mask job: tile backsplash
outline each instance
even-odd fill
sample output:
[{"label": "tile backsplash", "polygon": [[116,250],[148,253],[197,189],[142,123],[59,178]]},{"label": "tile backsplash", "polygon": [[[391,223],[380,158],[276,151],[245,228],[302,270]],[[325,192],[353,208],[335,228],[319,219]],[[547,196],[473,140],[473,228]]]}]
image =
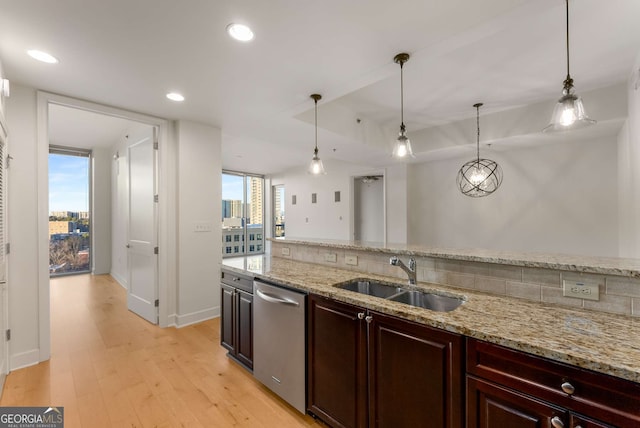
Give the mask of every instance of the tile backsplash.
[{"label": "tile backsplash", "polygon": [[[417,281],[439,284],[528,300],[571,307],[578,307],[590,310],[628,315],[640,317],[640,278],[635,278],[549,269],[524,267],[501,264],[454,260],[431,257],[415,257],[417,264]],[[373,251],[362,251],[319,245],[272,241],[271,253],[273,257],[280,257],[348,270],[394,277],[404,281],[408,277],[401,269],[389,264],[389,254]],[[599,302],[563,296],[562,289],[563,280],[572,281],[585,281],[599,284]],[[346,256],[357,256],[357,265],[346,264]],[[283,255],[283,248],[289,248],[289,255]],[[399,256],[405,263],[410,256]]]}]

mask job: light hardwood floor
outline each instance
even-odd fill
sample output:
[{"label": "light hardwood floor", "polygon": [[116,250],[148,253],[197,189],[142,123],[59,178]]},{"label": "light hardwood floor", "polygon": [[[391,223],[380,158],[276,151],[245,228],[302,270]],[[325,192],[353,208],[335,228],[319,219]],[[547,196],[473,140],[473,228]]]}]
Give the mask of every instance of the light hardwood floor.
[{"label": "light hardwood floor", "polygon": [[226,357],[226,352],[219,344],[219,318],[180,329],[172,328],[160,329],[126,310],[126,291],[109,276],[78,275],[51,279],[51,330],[52,346],[51,359],[38,365],[14,371],[8,375],[0,402],[0,406],[64,406],[66,428],[79,427],[284,427],[324,426],[310,417],[302,415],[253,379],[251,374]]}]

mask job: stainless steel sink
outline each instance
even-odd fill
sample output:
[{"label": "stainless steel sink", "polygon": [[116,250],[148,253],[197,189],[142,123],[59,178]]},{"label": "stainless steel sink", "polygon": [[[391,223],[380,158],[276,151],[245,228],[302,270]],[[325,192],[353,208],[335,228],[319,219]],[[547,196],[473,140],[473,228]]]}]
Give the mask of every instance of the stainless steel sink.
[{"label": "stainless steel sink", "polygon": [[402,293],[390,297],[389,300],[407,304],[417,307],[443,312],[448,312],[454,310],[463,303],[462,299],[432,293],[413,290],[409,290]]},{"label": "stainless steel sink", "polygon": [[410,305],[435,311],[446,312],[452,311],[461,305],[464,300],[460,298],[437,294],[425,291],[413,290],[407,289],[396,284],[388,283],[365,279],[356,279],[337,286],[342,289],[385,299],[392,301]]},{"label": "stainless steel sink", "polygon": [[355,280],[338,286],[339,288],[376,297],[387,298],[405,291],[403,288],[390,284],[386,284],[381,282],[365,280]]}]

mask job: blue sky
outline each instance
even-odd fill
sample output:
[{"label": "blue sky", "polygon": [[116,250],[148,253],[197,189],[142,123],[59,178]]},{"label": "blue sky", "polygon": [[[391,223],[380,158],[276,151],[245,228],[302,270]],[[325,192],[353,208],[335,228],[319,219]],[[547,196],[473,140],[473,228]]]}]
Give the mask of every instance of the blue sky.
[{"label": "blue sky", "polygon": [[242,200],[243,188],[243,177],[234,175],[222,174],[222,200]]},{"label": "blue sky", "polygon": [[89,157],[84,157],[72,156],[53,154],[49,154],[49,211],[89,211]]}]

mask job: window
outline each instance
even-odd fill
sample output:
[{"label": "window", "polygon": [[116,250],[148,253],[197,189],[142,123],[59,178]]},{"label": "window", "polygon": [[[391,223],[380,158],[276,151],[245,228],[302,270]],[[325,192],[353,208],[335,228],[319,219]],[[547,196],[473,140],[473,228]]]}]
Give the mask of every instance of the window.
[{"label": "window", "polygon": [[232,250],[233,249],[229,246],[227,246],[226,249],[226,254],[231,254]]},{"label": "window", "polygon": [[253,253],[255,250],[255,245],[250,245],[249,250],[249,252]]},{"label": "window", "polygon": [[49,155],[49,269],[50,275],[60,275],[90,271],[91,262],[90,219],[90,160],[91,152],[87,150],[54,146],[50,146]]},{"label": "window", "polygon": [[[264,199],[264,177],[238,172],[222,171],[222,229],[225,242],[242,242],[251,241],[256,244],[253,248],[260,249],[256,251],[261,253],[264,246],[264,209],[263,205]],[[239,255],[246,254],[245,249],[249,248],[249,252],[254,253],[250,247],[235,245],[233,255]],[[224,255],[230,255],[226,251]]]},{"label": "window", "polygon": [[273,217],[274,221],[273,224],[273,234],[272,236],[276,238],[285,236],[285,189],[284,185],[277,185],[273,187]]}]

